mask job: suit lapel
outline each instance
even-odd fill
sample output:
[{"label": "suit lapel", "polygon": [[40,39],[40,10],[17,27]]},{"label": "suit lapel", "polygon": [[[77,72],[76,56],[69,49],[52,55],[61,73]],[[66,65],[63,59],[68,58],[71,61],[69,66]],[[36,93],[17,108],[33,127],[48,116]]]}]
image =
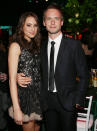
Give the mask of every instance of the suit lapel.
[{"label": "suit lapel", "polygon": [[65,50],[66,45],[66,41],[63,36],[61,42],[59,49],[56,63],[55,74],[56,72],[56,71],[59,66],[61,62],[61,59]]}]

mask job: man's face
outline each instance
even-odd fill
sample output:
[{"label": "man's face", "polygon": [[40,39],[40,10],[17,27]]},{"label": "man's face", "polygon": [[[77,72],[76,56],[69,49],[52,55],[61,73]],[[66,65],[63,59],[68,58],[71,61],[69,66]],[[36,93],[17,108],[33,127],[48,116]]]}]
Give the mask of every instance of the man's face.
[{"label": "man's face", "polygon": [[49,34],[59,34],[61,32],[61,28],[63,24],[62,16],[61,16],[60,12],[56,9],[48,9],[45,13],[45,17],[43,23],[44,26],[46,26],[46,28]]}]

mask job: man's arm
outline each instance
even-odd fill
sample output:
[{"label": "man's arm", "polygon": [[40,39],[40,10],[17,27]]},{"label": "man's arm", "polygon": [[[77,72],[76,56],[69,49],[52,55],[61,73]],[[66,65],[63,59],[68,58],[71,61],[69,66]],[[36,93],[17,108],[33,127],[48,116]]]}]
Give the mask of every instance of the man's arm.
[{"label": "man's arm", "polygon": [[76,99],[77,97],[76,101],[76,104],[80,104],[79,105],[83,104],[83,101],[85,97],[87,89],[89,85],[89,74],[86,60],[85,55],[80,43],[77,43],[76,45],[75,56],[74,54],[75,58],[75,65],[77,73],[78,78],[79,76],[79,81],[77,87],[77,94]]}]

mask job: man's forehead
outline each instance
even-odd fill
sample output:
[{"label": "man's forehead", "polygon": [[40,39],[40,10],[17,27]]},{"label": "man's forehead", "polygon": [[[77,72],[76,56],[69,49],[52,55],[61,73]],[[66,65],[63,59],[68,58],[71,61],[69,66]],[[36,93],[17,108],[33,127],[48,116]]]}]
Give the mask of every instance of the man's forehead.
[{"label": "man's forehead", "polygon": [[57,14],[61,15],[60,11],[56,9],[49,9],[44,13],[47,14],[56,14],[59,15]]}]

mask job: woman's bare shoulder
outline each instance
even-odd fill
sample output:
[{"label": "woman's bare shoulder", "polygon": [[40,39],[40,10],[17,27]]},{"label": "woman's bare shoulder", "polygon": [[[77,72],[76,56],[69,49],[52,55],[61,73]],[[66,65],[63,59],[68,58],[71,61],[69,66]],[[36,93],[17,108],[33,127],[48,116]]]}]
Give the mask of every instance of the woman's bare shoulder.
[{"label": "woman's bare shoulder", "polygon": [[20,47],[20,45],[16,42],[12,42],[14,43],[11,43],[9,47],[9,51],[13,52],[16,53],[14,52],[20,53],[21,52]]}]

